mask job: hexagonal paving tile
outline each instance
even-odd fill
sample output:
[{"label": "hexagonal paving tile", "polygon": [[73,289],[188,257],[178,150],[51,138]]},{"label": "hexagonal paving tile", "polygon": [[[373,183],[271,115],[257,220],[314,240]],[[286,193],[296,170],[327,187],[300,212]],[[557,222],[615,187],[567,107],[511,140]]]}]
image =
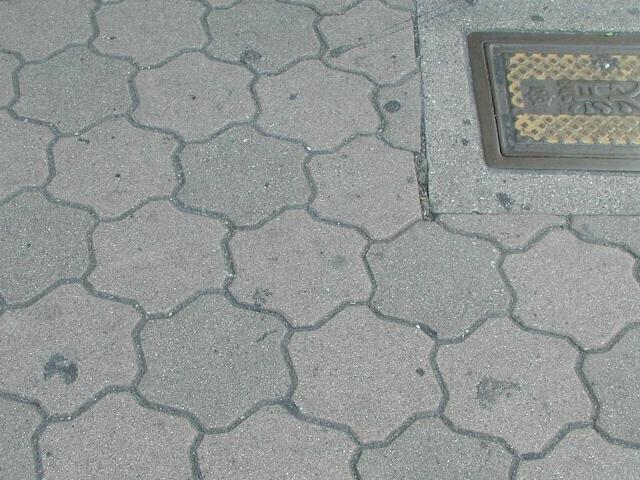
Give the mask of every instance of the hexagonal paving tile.
[{"label": "hexagonal paving tile", "polygon": [[585,359],[583,370],[600,404],[600,410],[597,422],[598,426],[611,436],[640,444],[640,398],[637,394],[640,390],[640,329],[636,328],[624,334],[626,335],[607,352],[589,355]]},{"label": "hexagonal paving tile", "polygon": [[363,442],[381,441],[412,414],[420,411],[435,410],[438,406],[441,392],[428,360],[434,342],[420,330],[385,322],[379,319],[366,307],[350,307],[341,312],[318,330],[295,334],[290,342],[289,349],[298,380],[293,399],[303,413],[350,426]]},{"label": "hexagonal paving tile", "polygon": [[376,0],[366,0],[342,15],[324,17],[320,23],[320,30],[327,40],[330,48],[325,58],[331,65],[370,75],[376,82],[385,83],[397,81],[416,68],[412,17],[410,13],[391,9]]},{"label": "hexagonal paving tile", "polygon": [[31,442],[31,438],[40,422],[40,418],[33,407],[4,399],[0,399],[0,478],[15,480],[31,480],[36,478],[35,466]]},{"label": "hexagonal paving tile", "polygon": [[200,289],[221,287],[225,276],[225,267],[221,247],[221,241],[225,233],[224,225],[213,219],[179,212],[169,202],[151,202],[119,222],[100,224],[92,235],[98,264],[89,278],[93,285],[100,290],[138,301],[149,312],[167,311]]},{"label": "hexagonal paving tile", "polygon": [[421,150],[422,95],[421,88],[421,78],[419,72],[398,86],[388,86],[381,88],[378,97],[378,104],[386,121],[383,137],[395,146],[417,152]]},{"label": "hexagonal paving tile", "polygon": [[262,114],[259,119],[259,125],[268,132],[301,140],[315,150],[329,149],[337,146],[354,133],[373,133],[378,126],[379,120],[370,98],[374,86],[362,77],[329,69],[318,61],[312,60],[302,62],[280,74],[272,77],[263,77],[256,83],[256,90],[262,106]]},{"label": "hexagonal paving tile", "polygon": [[313,22],[316,16],[311,9],[279,3],[273,0],[254,0],[250,2],[244,2],[228,10],[213,11],[208,18],[209,26],[215,37],[209,49],[210,53],[218,58],[244,63],[261,72],[272,72],[280,69],[300,57],[318,54],[320,45],[313,27]]},{"label": "hexagonal paving tile", "polygon": [[529,326],[570,336],[586,348],[595,348],[605,345],[625,324],[637,320],[637,313],[640,309],[640,288],[633,274],[635,262],[633,257],[617,249],[581,242],[567,231],[557,231],[551,233],[529,250],[522,254],[508,256],[504,263],[504,269],[517,294],[516,312],[520,320]]},{"label": "hexagonal paving tile", "polygon": [[372,235],[379,238],[390,236],[413,221],[422,218],[413,157],[411,153],[393,149],[374,137],[358,137],[334,154],[314,156],[309,165],[312,176],[318,188],[318,194],[312,205],[317,212],[324,217],[357,225],[363,228]]},{"label": "hexagonal paving tile", "polygon": [[410,10],[415,10],[416,6],[414,0],[383,0],[385,1],[383,2],[392,7]]},{"label": "hexagonal paving tile", "polygon": [[275,400],[286,396],[290,382],[288,370],[280,348],[285,329],[281,322],[269,315],[233,307],[225,298],[219,295],[208,295],[200,298],[170,319],[155,320],[146,324],[141,336],[147,367],[147,371],[139,387],[141,394],[151,401],[187,410],[197,415],[207,428],[224,428],[240,417],[261,400]]},{"label": "hexagonal paving tile", "polygon": [[180,134],[188,141],[202,139],[220,130],[229,123],[250,120],[255,112],[255,103],[248,87],[253,77],[249,70],[239,66],[212,61],[201,53],[186,53],[158,68],[140,71],[135,80],[141,102],[133,115],[141,122],[152,126],[171,130]]},{"label": "hexagonal paving tile", "polygon": [[560,443],[543,458],[538,460],[523,461],[520,465],[515,478],[519,480],[532,479],[548,480],[569,478],[591,480],[610,478],[611,479],[632,479],[640,477],[640,451],[631,449],[626,449],[609,443],[604,440],[594,431],[590,429],[572,430]]},{"label": "hexagonal paving tile", "polygon": [[76,278],[82,276],[89,264],[89,254],[86,235],[93,222],[91,216],[85,211],[55,205],[47,201],[41,193],[28,192],[20,195],[0,207],[0,263],[4,266],[0,270],[0,293],[8,303],[24,302],[37,295],[57,281],[67,278]]},{"label": "hexagonal paving tile", "polygon": [[575,229],[587,239],[604,241],[623,245],[630,249],[635,255],[640,256],[640,217],[636,216],[579,216],[574,218],[572,224]]},{"label": "hexagonal paving tile", "polygon": [[115,217],[134,207],[148,197],[156,195],[170,195],[177,182],[172,163],[171,154],[176,144],[170,136],[135,128],[123,119],[108,120],[79,137],[64,137],[53,147],[57,175],[46,188],[59,198],[91,206],[103,217]]},{"label": "hexagonal paving tile", "polygon": [[510,249],[523,248],[545,229],[551,226],[558,226],[564,224],[564,219],[558,216],[533,214],[529,215],[481,215],[477,214],[461,215],[439,215],[438,219],[447,226],[456,230],[483,235],[497,241],[503,246]]},{"label": "hexagonal paving tile", "polygon": [[0,323],[0,363],[3,373],[0,383],[0,389],[39,400],[50,413],[70,413],[93,395],[108,385],[124,385],[130,383],[137,370],[136,356],[131,339],[131,332],[139,319],[139,314],[131,307],[91,296],[79,285],[62,285],[26,309],[5,312]]},{"label": "hexagonal paving tile", "polygon": [[14,120],[7,112],[0,112],[0,170],[2,174],[0,178],[0,198],[10,195],[25,186],[35,186],[40,185],[46,180],[49,173],[48,161],[46,147],[53,138],[53,134],[47,127]]},{"label": "hexagonal paving tile", "polygon": [[12,55],[0,53],[0,106],[6,106],[13,99],[14,95],[12,76],[13,70],[17,67],[18,63],[17,59]]},{"label": "hexagonal paving tile", "polygon": [[106,396],[73,421],[50,424],[42,435],[40,442],[44,474],[46,480],[62,480],[86,478],[98,478],[106,480],[119,480],[125,478],[134,478],[142,480],[167,480],[191,478],[191,467],[189,457],[189,448],[196,434],[187,420],[143,408],[125,392]]},{"label": "hexagonal paving tile", "polygon": [[419,222],[393,241],[373,245],[366,256],[378,284],[373,303],[382,313],[411,322],[422,322],[434,330],[439,337],[456,337],[466,334],[471,326],[490,313],[506,311],[509,301],[504,285],[496,267],[499,252],[487,242],[449,233],[434,222]]},{"label": "hexagonal paving tile", "polygon": [[540,451],[565,424],[574,421],[589,421],[592,407],[588,396],[574,370],[577,354],[566,342],[553,338],[524,332],[507,318],[491,318],[461,344],[443,345],[438,353],[437,361],[449,393],[449,400],[445,413],[458,427],[486,433],[505,438],[513,448],[522,453]]},{"label": "hexagonal paving tile", "polygon": [[348,301],[364,301],[368,296],[371,285],[360,256],[365,246],[365,239],[352,230],[315,222],[304,211],[287,211],[258,230],[238,231],[231,240],[230,247],[236,269],[236,277],[230,287],[231,292],[241,301],[281,312],[296,326],[313,324],[341,304]]},{"label": "hexagonal paving tile", "polygon": [[205,437],[198,449],[198,457],[204,479],[211,480],[226,478],[237,480],[252,480],[257,478],[272,479],[301,479],[308,480],[343,479],[351,478],[349,465],[351,456],[355,446],[345,434],[335,430],[297,420],[281,407],[275,406],[262,408],[239,426],[230,432],[222,435],[210,435]]},{"label": "hexagonal paving tile", "polygon": [[128,0],[122,3],[103,7],[96,14],[100,34],[93,43],[101,52],[131,57],[137,62],[144,65],[155,64],[183,48],[197,48],[206,43],[207,37],[202,27],[200,18],[206,10],[203,5],[197,2],[184,0]]},{"label": "hexagonal paving tile", "polygon": [[34,60],[44,57],[68,44],[85,42],[93,34],[89,16],[91,8],[96,5],[90,0],[48,0],[44,2],[37,0],[21,0],[19,1],[3,2],[0,17],[3,27],[0,31],[0,47],[19,52],[29,60]]},{"label": "hexagonal paving tile", "polygon": [[261,135],[249,127],[236,127],[207,143],[187,145],[179,155],[184,169],[185,182],[177,197],[189,207],[226,214],[235,224],[252,224],[288,205],[305,203],[309,194],[309,188],[302,166],[306,153],[304,147]]},{"label": "hexagonal paving tile", "polygon": [[314,7],[319,10],[323,14],[334,14],[340,12],[344,10],[355,3],[356,3],[356,0],[290,0],[291,3],[303,5],[310,5]]},{"label": "hexagonal paving tile", "polygon": [[420,418],[390,444],[382,448],[365,449],[358,462],[357,467],[362,477],[368,480],[386,480],[390,479],[421,480],[431,478],[441,480],[480,479],[507,479],[512,459],[509,453],[499,444],[457,434],[449,430],[439,418]]},{"label": "hexagonal paving tile", "polygon": [[85,47],[74,47],[64,51],[39,64],[27,64],[18,73],[21,94],[13,110],[20,115],[49,122],[65,133],[74,133],[110,114],[125,113],[131,104],[127,80],[132,68],[127,62],[95,55]]}]

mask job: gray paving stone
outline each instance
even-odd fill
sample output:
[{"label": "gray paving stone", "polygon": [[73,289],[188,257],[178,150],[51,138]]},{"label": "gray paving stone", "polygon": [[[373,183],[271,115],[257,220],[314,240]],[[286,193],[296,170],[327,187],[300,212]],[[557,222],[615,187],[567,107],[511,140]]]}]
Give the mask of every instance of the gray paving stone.
[{"label": "gray paving stone", "polygon": [[14,120],[7,112],[0,112],[0,172],[0,198],[10,195],[25,186],[34,186],[41,185],[47,178],[49,172],[46,148],[48,144],[53,138],[52,132],[46,127]]},{"label": "gray paving stone", "polygon": [[317,150],[335,148],[349,136],[356,133],[371,133],[377,129],[379,120],[370,98],[374,86],[362,77],[329,69],[317,60],[303,61],[277,76],[261,78],[256,85],[256,90],[262,106],[262,114],[259,120],[259,125],[268,132],[301,140],[311,148]]},{"label": "gray paving stone", "polygon": [[0,48],[18,51],[28,60],[36,60],[46,56],[68,44],[85,42],[90,36],[92,32],[89,16],[90,10],[95,4],[89,0],[52,0],[45,2],[37,0],[4,1],[0,13],[0,21],[4,27],[0,30]]},{"label": "gray paving stone", "polygon": [[120,4],[108,5],[98,10],[96,16],[100,33],[94,42],[95,47],[106,53],[131,57],[137,62],[144,65],[155,64],[184,48],[198,48],[208,41],[199,18],[206,12],[204,6],[196,1],[182,0],[175,1],[167,0],[128,0]]},{"label": "gray paving stone", "polygon": [[517,298],[515,312],[523,323],[532,327],[571,336],[584,348],[596,348],[604,345],[629,322],[636,321],[640,305],[640,288],[633,274],[635,262],[633,257],[617,249],[581,242],[567,231],[555,231],[546,236],[532,248],[524,253],[508,256],[504,263],[504,269],[516,292]]},{"label": "gray paving stone", "polygon": [[333,66],[367,74],[379,83],[388,83],[397,81],[416,68],[414,45],[413,25],[410,13],[389,8],[377,0],[365,0],[342,15],[324,17],[319,26],[329,45],[326,60]]},{"label": "gray paving stone", "polygon": [[191,467],[189,459],[189,448],[195,434],[187,420],[143,408],[136,403],[126,392],[106,396],[88,410],[72,421],[52,424],[47,427],[41,438],[40,444],[45,479],[50,480],[63,480],[87,478],[98,478],[106,480],[120,480],[124,478],[133,478],[141,480],[170,480],[191,478]]},{"label": "gray paving stone", "polygon": [[149,312],[167,311],[200,289],[221,287],[225,276],[225,269],[221,246],[221,241],[225,233],[225,228],[221,222],[208,218],[179,212],[170,203],[164,201],[151,203],[120,221],[112,223],[101,223],[94,232],[93,241],[97,259],[97,266],[88,279],[99,290],[136,300]]},{"label": "gray paving stone", "polygon": [[227,434],[206,436],[198,450],[199,463],[205,480],[212,480],[223,478],[238,480],[252,480],[258,478],[292,480],[303,480],[347,479],[351,478],[349,466],[350,458],[355,447],[346,435],[338,431],[297,420],[281,407],[274,406],[261,409],[242,424]]},{"label": "gray paving stone", "polygon": [[366,256],[378,284],[373,303],[382,313],[409,321],[425,323],[435,331],[439,337],[456,337],[466,334],[471,326],[490,313],[506,311],[509,301],[505,286],[496,268],[499,251],[487,242],[449,233],[434,222],[418,222],[394,241],[373,245]]},{"label": "gray paving stone", "polygon": [[250,120],[255,112],[254,100],[249,90],[252,74],[243,67],[212,61],[201,53],[186,53],[159,68],[141,71],[135,79],[140,99],[140,104],[134,113],[135,118],[145,124],[171,130],[180,134],[188,141],[203,139],[222,129],[229,123]]},{"label": "gray paving stone", "polygon": [[142,333],[142,344],[148,369],[139,387],[141,394],[151,401],[187,410],[197,415],[206,428],[223,428],[242,416],[259,401],[279,399],[287,395],[290,381],[289,374],[280,347],[285,331],[284,325],[275,318],[265,314],[232,307],[225,298],[219,295],[202,297],[169,319],[154,320],[146,324]]},{"label": "gray paving stone", "polygon": [[63,137],[54,147],[54,158],[57,174],[47,188],[53,194],[59,198],[91,206],[103,217],[115,217],[134,207],[148,197],[156,195],[170,195],[177,182],[172,163],[171,154],[176,145],[170,136],[135,128],[123,119],[114,119],[100,124],[79,137]]},{"label": "gray paving stone", "polygon": [[626,333],[624,337],[609,351],[603,353],[588,355],[585,360],[583,370],[593,389],[594,393],[600,404],[600,411],[597,423],[604,431],[613,436],[628,441],[640,443],[640,398],[637,394],[640,390],[640,330],[637,328]]},{"label": "gray paving stone", "polygon": [[208,0],[208,3],[215,9],[220,8],[227,8],[232,6],[242,1],[243,0]]},{"label": "gray paving stone", "polygon": [[37,119],[52,123],[64,133],[74,133],[108,115],[126,112],[131,103],[127,81],[132,67],[124,61],[95,55],[85,47],[75,47],[64,51],[39,64],[29,64],[22,68],[18,74],[21,94],[14,108],[19,115]]},{"label": "gray paving stone", "polygon": [[249,127],[235,127],[207,143],[186,145],[180,156],[184,170],[185,182],[177,197],[188,206],[226,214],[236,224],[250,224],[255,223],[287,205],[305,203],[309,195],[309,187],[302,168],[303,161],[307,151],[301,146],[261,135]]},{"label": "gray paving stone", "polygon": [[[601,0],[584,0],[577,2],[533,2],[529,0],[470,0],[464,1],[431,0],[418,2],[418,25],[421,48],[421,68],[425,85],[425,124],[427,155],[429,162],[429,189],[431,210],[437,213],[505,213],[501,199],[508,198],[511,212],[565,214],[640,214],[640,196],[628,193],[640,191],[640,176],[622,173],[572,174],[529,171],[525,174],[503,169],[493,169],[486,166],[482,149],[468,58],[467,33],[475,31],[492,31],[639,32],[640,22],[628,0],[616,0],[603,5]],[[531,20],[541,16],[544,22]]]},{"label": "gray paving stone", "polygon": [[31,443],[31,438],[41,420],[33,407],[0,398],[0,477],[13,480],[33,480],[36,476],[35,465]]},{"label": "gray paving stone", "polygon": [[572,225],[577,231],[588,239],[617,243],[625,246],[631,250],[635,255],[640,256],[640,217],[632,216],[578,216],[573,219]]},{"label": "gray paving stone", "polygon": [[305,5],[309,5],[314,7],[319,10],[321,14],[333,14],[338,13],[344,10],[354,4],[357,3],[356,0],[288,0],[293,4]]},{"label": "gray paving stone", "polygon": [[490,479],[507,479],[512,458],[505,449],[498,444],[456,434],[449,430],[442,421],[436,418],[423,418],[417,420],[405,431],[389,445],[382,448],[364,450],[357,465],[358,471],[365,480],[386,480],[390,479],[421,480],[431,478],[441,480],[471,479],[475,480]]},{"label": "gray paving stone", "polygon": [[462,343],[442,346],[438,354],[437,362],[449,391],[449,400],[445,413],[458,427],[502,437],[519,453],[540,451],[566,423],[576,421],[589,421],[592,407],[588,396],[574,370],[577,353],[564,341],[523,331],[507,318],[491,318]]},{"label": "gray paving stone", "polygon": [[261,72],[272,72],[280,69],[300,57],[319,54],[320,43],[313,28],[313,22],[316,16],[312,10],[303,7],[279,3],[273,0],[256,0],[241,3],[228,10],[213,11],[208,18],[209,26],[215,37],[209,48],[210,53],[218,58],[244,63]]},{"label": "gray paving stone", "polygon": [[5,53],[0,53],[0,106],[5,106],[13,99],[14,95],[12,80],[12,72],[17,67],[18,63],[17,59],[13,56]]},{"label": "gray paving stone", "polygon": [[230,287],[231,292],[243,302],[282,312],[294,326],[312,325],[342,303],[348,301],[364,301],[368,297],[371,286],[361,256],[365,243],[365,239],[351,229],[337,227],[312,220],[304,211],[287,211],[258,230],[237,232],[229,243],[234,262],[236,277]]},{"label": "gray paving stone", "polygon": [[428,360],[434,341],[418,329],[379,320],[367,307],[351,307],[342,311],[318,330],[294,334],[289,346],[289,350],[298,381],[293,400],[303,413],[350,426],[363,442],[382,441],[409,417],[416,412],[437,409],[441,392]]},{"label": "gray paving stone", "polygon": [[416,7],[414,0],[384,0],[384,4],[385,3],[390,6],[395,8],[399,8],[413,11],[417,8]]},{"label": "gray paving stone", "polygon": [[448,227],[461,231],[478,234],[489,237],[499,242],[506,248],[515,249],[524,247],[546,228],[551,226],[564,224],[564,218],[550,215],[487,215],[473,214],[463,215],[442,215],[437,218]]},{"label": "gray paving stone", "polygon": [[46,200],[42,194],[33,192],[26,192],[0,207],[0,263],[4,266],[0,271],[0,293],[7,303],[25,302],[60,279],[78,277],[83,275],[89,263],[89,255],[86,234],[93,222],[89,214],[81,210],[54,205]]},{"label": "gray paving stone", "polygon": [[625,480],[631,480],[640,477],[640,451],[627,449],[607,443],[594,431],[590,429],[581,429],[570,432],[545,458],[537,460],[523,461],[519,467],[515,478],[520,480],[531,479],[541,480],[568,479],[600,480],[606,478]]},{"label": "gray paving stone", "polygon": [[382,134],[385,139],[395,146],[411,150],[419,153],[421,149],[422,96],[420,74],[415,74],[399,85],[382,87],[378,95],[378,105],[385,119],[386,124]]},{"label": "gray paving stone", "polygon": [[107,385],[125,385],[131,382],[137,370],[136,357],[131,338],[131,332],[140,318],[137,312],[131,307],[90,296],[83,288],[77,285],[62,285],[26,309],[5,312],[0,323],[0,363],[3,373],[0,383],[0,389],[39,400],[48,411],[54,413],[70,413]]},{"label": "gray paving stone", "polygon": [[318,194],[311,206],[324,217],[340,221],[345,221],[362,227],[375,237],[381,238],[390,236],[413,221],[422,218],[413,157],[411,153],[393,149],[374,137],[358,137],[345,147],[332,154],[314,156],[309,165],[312,176],[318,188]]}]

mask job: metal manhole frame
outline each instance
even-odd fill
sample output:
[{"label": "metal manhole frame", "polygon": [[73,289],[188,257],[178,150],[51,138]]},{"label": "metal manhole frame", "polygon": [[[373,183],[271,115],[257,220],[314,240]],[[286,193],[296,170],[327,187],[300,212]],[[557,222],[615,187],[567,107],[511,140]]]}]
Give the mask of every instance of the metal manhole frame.
[{"label": "metal manhole frame", "polygon": [[530,155],[522,154],[509,156],[503,154],[497,117],[498,113],[497,100],[494,96],[494,90],[492,86],[493,67],[488,61],[487,46],[496,44],[550,47],[557,46],[569,46],[597,48],[601,47],[608,48],[614,47],[635,48],[640,57],[640,33],[540,33],[518,32],[471,32],[467,36],[473,87],[485,161],[489,167],[505,169],[599,171],[620,172],[640,172],[640,154],[621,154],[572,156],[552,155]]}]

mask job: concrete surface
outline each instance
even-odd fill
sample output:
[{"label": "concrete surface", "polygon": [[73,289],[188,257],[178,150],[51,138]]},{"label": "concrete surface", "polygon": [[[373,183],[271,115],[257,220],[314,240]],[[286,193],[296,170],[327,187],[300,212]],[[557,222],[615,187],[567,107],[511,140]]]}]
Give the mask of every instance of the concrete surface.
[{"label": "concrete surface", "polygon": [[634,479],[640,475],[639,277],[640,217],[603,215],[607,213],[640,213],[639,177],[628,175],[515,175],[489,171],[482,165],[462,35],[470,28],[585,29],[636,29],[640,11],[631,1],[545,2],[478,0],[390,0],[0,0],[0,412],[0,479],[156,479],[420,480],[425,479]]}]

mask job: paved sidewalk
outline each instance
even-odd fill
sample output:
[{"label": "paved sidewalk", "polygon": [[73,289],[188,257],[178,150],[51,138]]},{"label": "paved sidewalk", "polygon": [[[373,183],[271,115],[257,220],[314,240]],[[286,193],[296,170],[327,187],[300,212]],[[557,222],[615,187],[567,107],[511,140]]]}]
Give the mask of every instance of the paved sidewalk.
[{"label": "paved sidewalk", "polygon": [[[417,9],[412,0],[0,0],[0,480],[167,479],[635,479],[640,477],[640,217],[432,213],[429,202]],[[470,9],[476,0],[437,1],[422,8]]]}]

